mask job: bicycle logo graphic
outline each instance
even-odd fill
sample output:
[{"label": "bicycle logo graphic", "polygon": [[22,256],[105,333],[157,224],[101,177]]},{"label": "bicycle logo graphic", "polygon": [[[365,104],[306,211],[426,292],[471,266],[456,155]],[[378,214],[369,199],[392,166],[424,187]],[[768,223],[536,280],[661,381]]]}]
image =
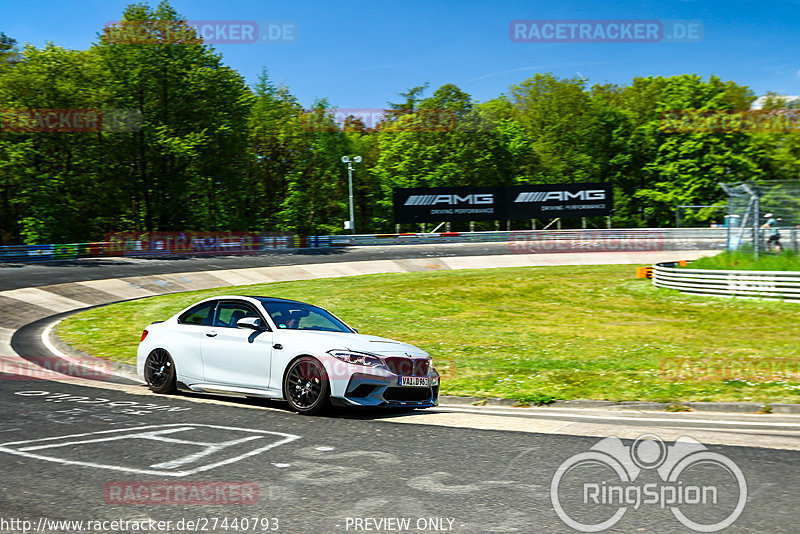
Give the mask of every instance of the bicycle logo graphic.
[{"label": "bicycle logo graphic", "polygon": [[[617,437],[606,437],[586,451],[574,455],[563,462],[556,471],[551,483],[551,500],[557,514],[564,523],[580,532],[598,532],[612,527],[618,523],[630,508],[637,509],[643,505],[654,505],[669,509],[678,521],[688,528],[700,532],[716,532],[729,526],[742,514],[747,498],[747,485],[742,471],[730,458],[712,451],[691,437],[681,436],[670,447],[656,435],[648,434],[639,437],[628,447]],[[736,493],[730,502],[735,502],[730,513],[720,520],[706,523],[692,519],[682,511],[694,505],[705,506],[719,506],[721,491],[731,491],[731,484],[720,486],[704,483],[699,485],[685,484],[681,477],[686,477],[688,469],[699,467],[706,469],[720,469],[736,482]],[[577,469],[586,467],[610,468],[612,481],[582,482],[580,504],[606,506],[614,510],[606,519],[595,521],[578,520],[565,510],[564,502],[576,503],[575,495],[565,493],[565,476],[581,477]],[[635,483],[641,473],[652,470],[657,473],[660,483]]]}]

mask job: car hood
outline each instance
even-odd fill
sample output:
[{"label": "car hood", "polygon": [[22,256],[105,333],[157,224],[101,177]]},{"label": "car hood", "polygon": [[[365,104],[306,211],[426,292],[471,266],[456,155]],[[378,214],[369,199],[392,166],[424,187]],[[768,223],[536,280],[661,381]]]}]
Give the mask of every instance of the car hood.
[{"label": "car hood", "polygon": [[307,342],[324,349],[325,351],[335,349],[345,349],[354,351],[367,352],[380,355],[407,355],[417,357],[427,357],[428,353],[416,346],[382,337],[362,334],[318,331],[288,330],[281,330],[280,335],[288,342],[292,341]]}]

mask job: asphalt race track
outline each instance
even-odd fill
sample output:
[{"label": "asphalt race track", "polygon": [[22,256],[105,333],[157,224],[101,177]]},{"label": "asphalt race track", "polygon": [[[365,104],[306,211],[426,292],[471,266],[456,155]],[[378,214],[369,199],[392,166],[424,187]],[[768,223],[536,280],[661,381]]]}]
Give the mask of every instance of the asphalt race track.
[{"label": "asphalt race track", "polygon": [[[231,532],[576,532],[559,515],[593,524],[622,513],[610,532],[691,532],[678,517],[709,525],[734,515],[739,498],[743,507],[726,532],[796,532],[796,497],[800,482],[800,420],[799,416],[590,410],[450,407],[415,412],[337,411],[326,417],[305,417],[292,413],[280,402],[189,395],[161,396],[127,380],[114,378],[95,382],[67,377],[52,381],[5,375],[0,385],[0,454],[3,482],[0,491],[0,532]],[[271,265],[375,259],[410,253],[438,257],[450,254],[489,255],[504,243],[442,247],[368,247],[327,255],[279,254],[249,257],[148,260],[116,259],[0,269],[2,289],[125,276]],[[624,481],[607,467],[588,463],[570,471],[558,471],[573,455],[586,454],[606,436],[620,436],[630,448],[625,456],[602,449],[625,465],[630,480]],[[652,441],[634,441],[644,433],[661,437],[671,453],[684,449],[671,446],[679,436],[691,436],[702,443],[687,448],[705,459],[685,469],[677,480],[665,479],[656,468],[669,465]],[[41,332],[53,317],[22,327],[12,338],[13,349],[24,358],[43,354]],[[555,493],[550,485],[558,472],[564,476]],[[737,482],[737,471],[746,481],[746,490]],[[76,521],[82,524],[57,524],[53,521]]]},{"label": "asphalt race track", "polygon": [[[177,532],[177,521],[204,518],[277,518],[281,532],[354,532],[354,518],[410,518],[412,523],[436,521],[456,532],[570,532],[554,513],[548,490],[556,468],[571,455],[586,451],[600,440],[586,437],[468,429],[393,423],[404,415],[344,413],[325,418],[308,418],[286,411],[281,404],[257,401],[200,402],[150,395],[140,386],[118,390],[100,389],[65,383],[20,381],[5,383],[0,398],[5,415],[0,426],[0,450],[3,454],[2,517],[38,520],[154,520],[174,522],[169,532]],[[750,495],[745,510],[730,530],[736,532],[790,531],[796,527],[796,491],[799,481],[797,452],[734,447],[709,446],[742,467]],[[210,505],[165,504],[170,495],[162,487],[160,495],[125,494],[123,482],[169,483],[174,491],[201,482],[257,487],[257,502],[235,505],[213,504],[214,499],[233,499],[238,496],[213,494]],[[615,531],[686,532],[667,509],[644,505],[625,514]],[[205,456],[192,458],[203,445],[254,436],[254,432],[271,432]],[[704,485],[731,486],[731,478],[720,472],[703,474]],[[208,465],[231,460],[228,464],[203,471]],[[254,451],[276,443],[280,444],[249,456]],[[179,442],[158,441],[165,436]]]},{"label": "asphalt race track", "polygon": [[320,263],[458,256],[488,256],[513,253],[507,242],[490,243],[464,243],[420,245],[343,247],[339,248],[304,249],[291,249],[263,252],[256,255],[171,257],[167,256],[149,259],[125,257],[101,258],[90,258],[26,264],[0,264],[0,291],[4,290],[78,281],[196,271],[207,271],[272,266],[303,265]]}]

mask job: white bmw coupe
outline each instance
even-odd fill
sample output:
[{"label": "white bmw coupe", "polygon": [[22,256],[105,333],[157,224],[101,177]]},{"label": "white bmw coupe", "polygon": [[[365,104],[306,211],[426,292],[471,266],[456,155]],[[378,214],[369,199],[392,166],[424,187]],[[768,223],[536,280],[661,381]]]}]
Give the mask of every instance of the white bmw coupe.
[{"label": "white bmw coupe", "polygon": [[320,414],[332,403],[349,406],[425,408],[438,405],[439,376],[428,353],[414,346],[382,337],[362,335],[323,308],[292,300],[255,296],[219,296],[200,301],[163,322],[154,322],[143,331],[137,354],[137,372],[153,392],[170,393],[180,390],[204,393],[284,399],[299,413]]}]

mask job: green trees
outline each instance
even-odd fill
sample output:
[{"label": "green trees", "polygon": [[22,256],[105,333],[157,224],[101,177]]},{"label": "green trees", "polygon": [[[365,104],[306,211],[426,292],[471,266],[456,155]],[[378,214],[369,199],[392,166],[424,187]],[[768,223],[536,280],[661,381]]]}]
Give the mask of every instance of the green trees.
[{"label": "green trees", "polygon": [[[436,90],[431,97],[418,100],[416,108],[383,123],[378,136],[378,159],[370,174],[381,184],[381,197],[378,201],[383,208],[381,215],[374,218],[374,225],[385,230],[391,229],[391,192],[393,187],[425,187],[471,185],[503,185],[511,182],[512,171],[509,153],[502,143],[503,135],[497,128],[490,109],[477,106],[468,94],[450,83]],[[412,88],[410,93],[420,88]]]},{"label": "green trees", "polygon": [[[392,231],[391,193],[394,187],[482,185],[611,181],[615,189],[614,226],[659,226],[672,224],[677,204],[720,204],[725,198],[717,183],[754,179],[795,179],[800,169],[800,135],[794,131],[756,132],[664,129],[664,114],[677,110],[746,111],[756,97],[747,88],[711,75],[707,80],[695,75],[634,78],[629,85],[590,85],[582,78],[560,79],[546,72],[517,83],[493,99],[479,103],[458,86],[448,83],[430,92],[426,83],[399,93],[400,103],[389,104],[383,123],[368,127],[355,116],[336,123],[329,103],[322,99],[305,111],[287,87],[274,85],[265,72],[252,88],[194,33],[167,1],[154,8],[136,3],[124,10],[120,23],[104,30],[89,51],[68,50],[51,43],[40,49],[28,45],[20,51],[14,39],[0,32],[0,244],[95,240],[112,230],[258,230],[321,234],[342,232],[342,222],[348,218],[347,177],[341,155],[362,155],[354,175],[357,230],[364,232]],[[13,118],[32,111],[81,110],[100,113],[104,120],[99,128],[53,129],[21,126]],[[773,94],[762,103],[771,114],[799,107]],[[119,39],[134,27],[140,40]],[[108,120],[118,116],[128,118],[121,124]]]},{"label": "green trees", "polygon": [[114,28],[108,28],[93,51],[101,59],[109,106],[136,111],[142,117],[142,125],[136,132],[111,135],[113,167],[130,203],[130,219],[137,229],[155,230],[184,229],[247,229],[250,221],[242,204],[250,187],[241,180],[246,171],[247,123],[254,98],[240,75],[222,63],[221,57],[200,42],[173,42],[159,30],[165,26],[181,28],[186,23],[170,6],[163,2],[155,11],[138,3],[127,8],[119,25],[135,23],[140,30],[149,33],[142,44],[114,41]]},{"label": "green trees", "polygon": [[38,126],[20,124],[13,110],[78,110],[97,107],[97,95],[103,93],[99,84],[101,68],[96,56],[92,52],[72,51],[48,43],[42,50],[27,45],[14,65],[5,65],[0,72],[0,100],[6,121],[0,136],[0,172],[2,176],[2,234],[5,241],[15,241],[16,235],[28,242],[48,242],[76,239],[95,231],[94,222],[111,216],[109,198],[116,192],[108,189],[101,179],[102,167],[97,166],[104,156],[104,145],[97,132],[61,132],[56,134],[40,130]]},{"label": "green trees", "polygon": [[755,98],[746,87],[741,87],[713,76],[706,82],[696,75],[683,75],[669,78],[655,78],[641,79],[627,90],[626,98],[630,103],[645,98],[651,101],[649,114],[639,107],[636,116],[636,127],[644,153],[640,182],[633,196],[640,199],[643,213],[642,222],[650,226],[666,226],[673,220],[676,206],[689,204],[700,205],[722,204],[725,198],[717,183],[761,178],[760,172],[750,153],[751,135],[746,133],[701,131],[687,132],[666,132],[659,128],[662,113],[677,110],[716,111],[746,111]]}]

